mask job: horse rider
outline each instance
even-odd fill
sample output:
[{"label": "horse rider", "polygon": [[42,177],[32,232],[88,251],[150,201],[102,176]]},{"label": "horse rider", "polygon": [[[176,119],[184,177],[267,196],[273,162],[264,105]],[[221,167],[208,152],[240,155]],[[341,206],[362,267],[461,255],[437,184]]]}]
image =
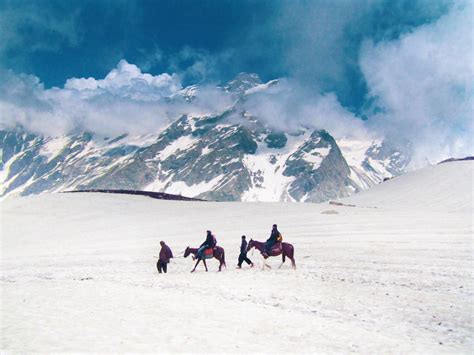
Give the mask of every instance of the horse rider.
[{"label": "horse rider", "polygon": [[277,224],[273,224],[271,234],[265,244],[265,251],[268,256],[269,254],[270,256],[272,247],[278,242],[281,237],[281,235],[277,228]]},{"label": "horse rider", "polygon": [[173,256],[172,252],[168,245],[166,245],[164,241],[160,241],[161,249],[159,255],[159,259],[157,263],[157,268],[159,273],[161,274],[162,272],[167,273],[167,265]]},{"label": "horse rider", "polygon": [[216,246],[217,242],[215,237],[210,230],[207,230],[206,240],[201,244],[199,248],[197,253],[197,257],[202,259],[204,256],[204,250],[209,248],[213,248],[212,249]]},{"label": "horse rider", "polygon": [[254,266],[254,265],[251,260],[247,257],[247,244],[246,237],[244,234],[241,238],[242,240],[240,248],[240,254],[238,260],[238,264],[237,268],[241,268],[244,261],[252,267]]}]

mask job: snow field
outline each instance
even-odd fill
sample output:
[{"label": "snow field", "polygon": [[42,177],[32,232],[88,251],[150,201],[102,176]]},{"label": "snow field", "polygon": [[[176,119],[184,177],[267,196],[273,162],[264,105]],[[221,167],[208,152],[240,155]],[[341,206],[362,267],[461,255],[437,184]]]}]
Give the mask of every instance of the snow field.
[{"label": "snow field", "polygon": [[[55,194],[2,201],[1,302],[2,330],[0,348],[7,353],[32,352],[283,352],[433,353],[444,352],[470,353],[474,347],[472,301],[473,292],[472,209],[465,200],[471,198],[467,192],[458,197],[456,189],[449,193],[459,208],[442,208],[431,203],[422,204],[412,188],[410,205],[398,203],[391,207],[376,206],[378,193],[363,201],[376,208],[334,206],[329,204],[227,203],[160,201],[144,197],[101,194]],[[248,254],[257,267],[235,270],[241,234],[261,240],[268,237],[272,223],[278,223],[285,240],[295,246],[297,270],[292,271],[289,261],[279,270],[280,259],[270,259],[273,270],[261,270],[262,262],[257,252]],[[176,258],[170,263],[168,275],[158,275],[155,266],[160,240],[166,240],[177,257],[187,245],[196,246],[204,240],[206,228],[213,230],[226,252],[227,269],[217,274],[218,261],[210,261],[208,274],[200,266],[195,274],[190,274],[193,264],[191,259]],[[410,186],[421,178],[415,173],[379,185],[387,190],[398,189],[398,196]],[[451,179],[453,174],[435,169],[427,175],[439,174]],[[420,197],[426,202],[428,197],[421,190]],[[322,214],[334,210],[338,214]]]}]

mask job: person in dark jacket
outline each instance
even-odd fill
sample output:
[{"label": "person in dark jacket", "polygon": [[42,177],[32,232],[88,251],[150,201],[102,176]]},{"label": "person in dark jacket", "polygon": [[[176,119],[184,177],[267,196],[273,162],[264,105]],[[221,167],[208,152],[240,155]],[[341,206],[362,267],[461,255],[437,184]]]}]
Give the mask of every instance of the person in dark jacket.
[{"label": "person in dark jacket", "polygon": [[237,268],[241,268],[244,261],[252,267],[254,266],[252,262],[247,256],[247,245],[246,236],[244,235],[240,238],[242,238],[242,240],[240,248],[240,254],[238,260],[238,264]]},{"label": "person in dark jacket", "polygon": [[213,248],[216,246],[217,242],[215,237],[209,229],[207,232],[206,239],[200,246],[198,251],[197,254],[198,258],[201,258],[201,260],[204,256],[204,250],[209,248]]},{"label": "person in dark jacket", "polygon": [[280,236],[280,232],[279,232],[276,224],[275,223],[272,227],[272,229],[271,234],[269,238],[266,242],[265,244],[265,248],[267,255],[270,255],[272,247],[278,242],[278,237]]},{"label": "person in dark jacket", "polygon": [[161,249],[159,255],[159,259],[157,263],[157,268],[159,273],[163,273],[161,272],[167,273],[167,265],[173,256],[171,249],[166,245],[164,241],[160,241]]}]

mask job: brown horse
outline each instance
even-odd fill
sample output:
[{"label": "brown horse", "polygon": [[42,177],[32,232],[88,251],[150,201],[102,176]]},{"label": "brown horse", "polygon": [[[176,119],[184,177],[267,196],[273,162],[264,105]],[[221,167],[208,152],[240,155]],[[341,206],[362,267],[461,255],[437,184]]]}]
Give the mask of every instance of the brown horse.
[{"label": "brown horse", "polygon": [[266,264],[266,260],[268,257],[282,255],[282,263],[279,267],[280,269],[285,261],[286,257],[287,257],[291,260],[293,269],[297,268],[296,267],[294,256],[294,248],[292,244],[286,243],[281,243],[281,248],[277,249],[279,250],[272,249],[269,256],[265,251],[265,243],[263,242],[255,241],[252,239],[248,242],[247,251],[254,247],[261,253],[264,258],[264,262],[262,268],[263,270],[265,267],[272,268]]},{"label": "brown horse", "polygon": [[[205,258],[197,258],[197,253],[199,249],[197,248],[190,248],[189,246],[185,249],[184,253],[184,257],[186,258],[191,254],[193,255],[193,259],[197,259],[197,261],[191,273],[195,271],[197,266],[202,259],[203,262],[205,267],[206,273],[208,270]],[[219,271],[220,272],[222,268],[222,266],[226,266],[225,259],[225,252],[223,248],[218,246],[216,246],[213,250],[213,257],[217,259],[220,263],[218,272]]]}]

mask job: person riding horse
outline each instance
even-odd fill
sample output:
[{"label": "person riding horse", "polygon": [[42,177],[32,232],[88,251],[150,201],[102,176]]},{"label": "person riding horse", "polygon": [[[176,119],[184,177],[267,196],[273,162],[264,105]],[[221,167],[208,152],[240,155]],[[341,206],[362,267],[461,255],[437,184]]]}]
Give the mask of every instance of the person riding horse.
[{"label": "person riding horse", "polygon": [[277,226],[278,225],[274,224],[273,225],[270,237],[269,238],[266,242],[265,245],[265,252],[268,256],[269,255],[271,254],[271,250],[274,245],[281,240],[281,235],[277,228]]},{"label": "person riding horse", "polygon": [[215,237],[210,230],[207,231],[206,239],[200,246],[197,255],[198,258],[203,259],[204,257],[204,251],[209,248],[214,249],[217,243],[217,241]]}]

